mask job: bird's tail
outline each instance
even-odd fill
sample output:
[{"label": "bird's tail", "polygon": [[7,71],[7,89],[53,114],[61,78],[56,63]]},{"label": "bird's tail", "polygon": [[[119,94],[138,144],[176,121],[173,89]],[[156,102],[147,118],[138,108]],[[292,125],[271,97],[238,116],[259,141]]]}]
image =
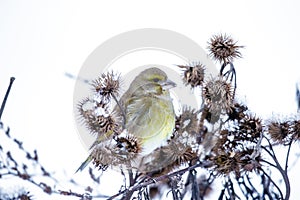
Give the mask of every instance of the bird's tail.
[{"label": "bird's tail", "polygon": [[90,155],[80,166],[76,171],[75,173],[79,172],[77,171],[81,171],[86,167],[87,167],[88,164],[92,161],[92,157]]}]

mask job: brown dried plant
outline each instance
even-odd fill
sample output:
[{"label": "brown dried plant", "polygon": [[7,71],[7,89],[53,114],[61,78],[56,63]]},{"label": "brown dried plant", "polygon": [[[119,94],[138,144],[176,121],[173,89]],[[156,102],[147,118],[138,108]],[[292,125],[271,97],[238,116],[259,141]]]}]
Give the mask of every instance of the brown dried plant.
[{"label": "brown dried plant", "polygon": [[[91,195],[97,188],[86,187],[85,193],[56,190],[55,185],[51,185],[44,182],[39,183],[33,179],[34,174],[28,172],[29,165],[16,160],[12,151],[5,152],[0,145],[0,154],[6,161],[0,160],[0,177],[13,176],[33,184],[48,194],[57,194],[76,197],[83,200],[100,198],[113,199],[145,199],[156,198],[163,199],[166,194],[165,190],[172,195],[173,199],[205,199],[210,193],[219,193],[219,199],[241,199],[241,195],[246,199],[289,199],[291,190],[288,168],[290,153],[293,144],[299,141],[300,135],[300,122],[299,118],[267,120],[262,119],[251,112],[246,105],[240,103],[235,94],[237,85],[234,59],[242,57],[240,50],[243,46],[237,45],[233,38],[225,34],[219,34],[212,37],[209,42],[209,55],[221,63],[219,76],[205,79],[206,73],[205,66],[201,64],[183,65],[177,66],[183,70],[182,79],[186,86],[195,90],[200,89],[203,102],[200,108],[194,110],[185,104],[176,119],[175,129],[172,135],[165,144],[146,155],[141,155],[141,144],[138,138],[124,131],[125,114],[122,105],[118,99],[121,88],[120,83],[121,76],[113,72],[102,74],[92,84],[94,96],[85,98],[77,105],[83,123],[91,133],[97,135],[97,139],[93,145],[91,157],[94,168],[89,169],[89,176],[95,183],[100,184],[100,176],[95,175],[98,171],[105,172],[111,167],[120,167],[120,173],[124,178],[124,183],[120,183],[121,188],[115,195],[105,196],[101,194]],[[31,153],[23,148],[22,142],[10,136],[9,129],[5,130],[2,123],[0,123],[0,138],[4,135],[26,153],[26,160],[39,167],[43,177],[56,180],[39,162],[37,151]],[[279,162],[275,148],[279,146],[287,149],[284,163]],[[270,175],[273,170],[278,171],[282,178],[284,187]],[[220,192],[214,189],[213,184],[216,179],[221,179],[223,183],[223,188]],[[109,109],[109,105],[113,100],[118,107],[118,115]],[[31,193],[26,191],[21,199],[32,199]],[[253,184],[253,176],[260,180],[261,184]],[[1,108],[0,117],[2,116],[7,95]],[[143,165],[136,165],[142,160]]]}]

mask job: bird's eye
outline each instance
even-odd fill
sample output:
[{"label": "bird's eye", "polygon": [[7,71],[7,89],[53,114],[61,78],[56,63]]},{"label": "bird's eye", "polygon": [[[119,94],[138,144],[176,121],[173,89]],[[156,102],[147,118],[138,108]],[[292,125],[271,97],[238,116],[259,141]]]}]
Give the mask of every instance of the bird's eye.
[{"label": "bird's eye", "polygon": [[154,77],[153,82],[159,82],[159,78],[155,78]]}]

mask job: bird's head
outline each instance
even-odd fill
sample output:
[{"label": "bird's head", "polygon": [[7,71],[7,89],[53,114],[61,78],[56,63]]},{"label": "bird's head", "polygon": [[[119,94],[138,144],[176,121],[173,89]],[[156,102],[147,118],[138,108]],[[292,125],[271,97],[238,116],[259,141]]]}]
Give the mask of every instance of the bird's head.
[{"label": "bird's head", "polygon": [[160,93],[176,86],[176,83],[168,79],[166,73],[161,70],[157,68],[150,68],[141,72],[134,80],[131,85],[131,88],[135,88],[135,90],[143,89],[149,93]]}]

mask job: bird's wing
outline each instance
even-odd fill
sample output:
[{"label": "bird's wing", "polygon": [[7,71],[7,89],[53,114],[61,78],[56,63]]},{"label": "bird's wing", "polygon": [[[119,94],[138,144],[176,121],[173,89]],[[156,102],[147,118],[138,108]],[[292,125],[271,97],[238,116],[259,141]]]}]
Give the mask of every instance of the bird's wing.
[{"label": "bird's wing", "polygon": [[132,98],[127,107],[126,108],[126,113],[127,121],[126,128],[127,128],[129,132],[137,132],[140,128],[138,127],[143,127],[145,124],[151,120],[151,116],[149,114],[149,110],[151,107],[153,102],[149,98],[145,97],[140,97],[142,98]]}]

